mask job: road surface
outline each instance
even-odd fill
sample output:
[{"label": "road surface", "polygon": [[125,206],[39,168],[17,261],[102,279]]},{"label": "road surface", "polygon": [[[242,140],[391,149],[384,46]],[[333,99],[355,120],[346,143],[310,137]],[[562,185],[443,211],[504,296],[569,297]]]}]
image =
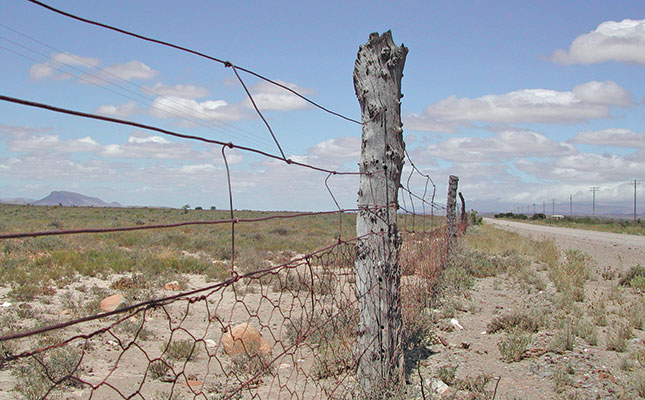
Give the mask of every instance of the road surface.
[{"label": "road surface", "polygon": [[555,240],[559,247],[563,249],[575,249],[580,250],[594,257],[599,267],[609,266],[623,272],[636,264],[645,265],[645,236],[610,233],[586,230],[529,224],[512,221],[484,218],[485,223],[492,224],[507,230],[535,238]]}]

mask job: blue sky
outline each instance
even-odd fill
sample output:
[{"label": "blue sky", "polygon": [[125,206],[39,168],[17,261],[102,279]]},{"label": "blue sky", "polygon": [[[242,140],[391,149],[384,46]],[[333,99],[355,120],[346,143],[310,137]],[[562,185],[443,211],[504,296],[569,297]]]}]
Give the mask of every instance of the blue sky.
[{"label": "blue sky", "polygon": [[[566,212],[571,194],[580,213],[590,208],[589,186],[600,186],[596,204],[631,209],[633,189],[628,182],[645,176],[645,4],[641,1],[547,1],[357,2],[224,2],[122,1],[98,2],[50,0],[48,4],[78,15],[192,48],[278,80],[327,107],[354,118],[361,118],[351,78],[358,45],[365,43],[370,33],[391,30],[396,43],[410,48],[404,71],[402,112],[406,145],[416,165],[433,177],[443,202],[449,173],[460,176],[460,189],[473,208],[505,211],[556,198],[556,211]],[[230,69],[203,59],[62,17],[24,0],[3,1],[0,17],[0,92],[5,95],[122,118],[277,153],[275,145],[254,112]],[[42,198],[52,190],[70,190],[130,205],[180,206],[186,204],[225,208],[227,204],[226,176],[219,147],[183,141],[150,132],[67,116],[0,102],[0,197]],[[241,75],[264,112],[288,156],[328,168],[356,170],[361,127],[316,110],[285,92],[245,74]],[[336,207],[324,186],[325,174],[292,167],[243,152],[228,150],[236,208],[322,210]],[[356,178],[335,176],[329,183],[342,207],[355,208]],[[412,179],[413,187],[422,190],[422,180]]]}]

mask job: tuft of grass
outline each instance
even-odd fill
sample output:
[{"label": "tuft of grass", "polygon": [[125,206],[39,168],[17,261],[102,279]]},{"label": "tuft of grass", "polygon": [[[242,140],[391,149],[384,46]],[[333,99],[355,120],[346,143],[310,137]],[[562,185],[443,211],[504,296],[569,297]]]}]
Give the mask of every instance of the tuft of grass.
[{"label": "tuft of grass", "polygon": [[487,326],[487,333],[495,333],[502,330],[507,332],[515,330],[534,333],[538,331],[539,327],[539,323],[536,319],[524,314],[516,313],[495,317]]},{"label": "tuft of grass", "polygon": [[63,348],[54,348],[40,355],[35,355],[28,359],[18,364],[12,372],[16,378],[15,390],[25,399],[42,399],[62,390],[66,387],[81,387],[82,385],[78,378],[82,353],[80,349],[72,347]]},{"label": "tuft of grass", "polygon": [[638,298],[635,302],[631,303],[625,304],[621,310],[620,314],[625,318],[626,318],[630,326],[635,329],[642,330],[645,328],[645,302]]},{"label": "tuft of grass", "polygon": [[121,323],[115,327],[117,332],[122,333],[133,339],[136,337],[141,340],[147,340],[152,339],[154,335],[152,331],[148,329],[144,326],[144,321],[137,321],[131,318],[121,322]]},{"label": "tuft of grass", "polygon": [[566,250],[566,261],[560,264],[552,265],[549,272],[549,277],[559,292],[568,299],[578,302],[583,301],[585,297],[584,288],[586,282],[590,276],[591,270],[590,266],[591,258],[587,255],[577,250]]},{"label": "tuft of grass", "polygon": [[331,340],[324,342],[317,348],[317,353],[314,359],[311,372],[316,379],[323,379],[337,376],[344,372],[353,368],[355,364],[353,352],[353,342],[347,343],[342,337],[336,337]]},{"label": "tuft of grass", "polygon": [[164,377],[171,369],[171,365],[163,360],[159,359],[151,362],[148,367],[148,372],[152,379],[158,380]]},{"label": "tuft of grass", "polygon": [[566,351],[572,351],[574,347],[576,338],[575,329],[569,322],[554,335],[553,338],[549,344],[549,351],[551,351],[560,354],[564,353]]},{"label": "tuft of grass", "polygon": [[639,264],[632,267],[628,272],[623,275],[619,281],[619,285],[624,286],[629,286],[634,288],[640,291],[645,291],[645,268]]},{"label": "tuft of grass", "polygon": [[521,361],[524,356],[525,351],[531,343],[532,339],[531,335],[523,332],[510,332],[498,341],[498,347],[503,360],[508,363]]},{"label": "tuft of grass", "polygon": [[179,340],[174,340],[169,343],[167,347],[162,346],[162,352],[165,348],[166,355],[168,359],[181,362],[192,361],[198,356],[200,348],[196,346],[196,344],[193,340],[187,339],[181,339]]},{"label": "tuft of grass", "polygon": [[437,377],[447,385],[451,386],[455,383],[456,377],[457,366],[445,365],[439,368],[437,372]]},{"label": "tuft of grass", "polygon": [[562,393],[572,386],[573,382],[572,375],[574,375],[575,371],[571,364],[567,362],[567,364],[556,369],[553,374],[551,378],[554,383],[556,393]]},{"label": "tuft of grass", "polygon": [[644,398],[645,398],[645,372],[641,372],[633,377],[631,384],[633,390],[639,397]]},{"label": "tuft of grass", "polygon": [[[473,376],[467,376],[463,378],[459,378],[454,382],[453,386],[458,390],[462,390],[473,393],[477,394],[486,395],[482,398],[489,398],[490,394],[486,392],[485,387],[491,380],[492,376],[484,374],[483,375]],[[480,398],[479,396],[474,398]]]},{"label": "tuft of grass", "polygon": [[627,341],[632,337],[633,333],[631,326],[624,324],[618,324],[617,328],[610,328],[610,329],[607,335],[607,350],[618,352],[624,352],[627,348]]}]

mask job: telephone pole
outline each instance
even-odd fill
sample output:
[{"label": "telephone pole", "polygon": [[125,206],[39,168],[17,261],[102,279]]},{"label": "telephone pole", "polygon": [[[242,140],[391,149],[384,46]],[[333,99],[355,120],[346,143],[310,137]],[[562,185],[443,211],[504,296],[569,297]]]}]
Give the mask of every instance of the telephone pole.
[{"label": "telephone pole", "polygon": [[543,199],[543,214],[545,214],[545,202]]},{"label": "telephone pole", "polygon": [[593,186],[594,187],[589,187],[589,191],[593,192],[592,193],[592,216],[595,216],[595,194],[599,187]]},{"label": "telephone pole", "polygon": [[573,215],[572,210],[572,196],[570,193],[570,216],[572,216]]},{"label": "telephone pole", "polygon": [[554,213],[555,207],[554,209],[555,205],[555,198],[552,198],[552,218],[554,214],[555,216],[555,211]]},{"label": "telephone pole", "polygon": [[537,213],[536,212],[536,207],[535,209],[536,205],[537,204],[533,203],[533,214]]},{"label": "telephone pole", "polygon": [[636,214],[637,216],[636,209],[636,200],[637,186],[641,183],[635,179],[634,179],[632,183],[632,184],[634,188],[634,192],[633,211],[633,217],[635,223],[636,221]]}]

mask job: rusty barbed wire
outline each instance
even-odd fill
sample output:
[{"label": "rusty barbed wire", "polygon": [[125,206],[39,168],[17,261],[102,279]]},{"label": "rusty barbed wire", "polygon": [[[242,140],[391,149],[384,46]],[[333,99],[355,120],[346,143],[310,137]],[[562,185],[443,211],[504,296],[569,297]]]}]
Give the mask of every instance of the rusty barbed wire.
[{"label": "rusty barbed wire", "polygon": [[[378,356],[370,353],[355,354],[357,338],[365,333],[359,331],[359,303],[373,290],[383,290],[377,282],[357,293],[354,267],[358,242],[377,236],[385,236],[385,231],[342,240],[343,214],[373,211],[374,218],[385,218],[393,210],[402,221],[400,262],[403,275],[415,275],[415,279],[403,281],[403,323],[414,317],[432,292],[448,253],[445,227],[426,214],[425,207],[446,208],[434,202],[435,185],[429,175],[422,173],[405,153],[413,168],[405,186],[399,188],[410,200],[410,211],[402,194],[403,207],[390,198],[383,204],[360,204],[354,209],[342,208],[328,182],[332,175],[362,175],[371,178],[379,174],[338,171],[288,159],[238,72],[242,71],[280,87],[327,112],[352,122],[361,123],[323,107],[286,86],[226,61],[189,49],[67,13],[36,0],[28,1],[70,18],[203,57],[231,67],[279,149],[281,157],[257,149],[172,131],[131,121],[82,112],[2,95],[0,100],[70,115],[140,128],[176,137],[220,146],[226,170],[230,219],[102,228],[84,228],[50,231],[2,233],[0,239],[16,239],[59,235],[107,233],[206,225],[230,224],[230,276],[210,284],[205,282],[192,289],[179,286],[166,289],[160,297],[149,282],[140,283],[147,291],[143,301],[135,301],[112,310],[82,315],[82,307],[70,310],[71,319],[26,328],[18,323],[9,334],[0,335],[0,369],[11,366],[15,392],[30,398],[46,398],[63,393],[92,399],[169,398],[186,395],[194,399],[285,398],[352,398],[364,394],[354,375],[361,358]],[[236,218],[226,148],[242,150],[327,174],[324,184],[338,210],[303,212],[254,218]],[[286,254],[281,250],[275,258],[259,259],[241,266],[237,265],[236,224],[339,214],[338,232],[333,243],[303,254]],[[409,182],[414,172],[425,178],[424,194],[415,194]],[[139,289],[133,279],[124,279],[122,291]],[[415,218],[423,218],[423,230],[416,231]],[[431,201],[427,199],[429,182],[434,187]],[[420,201],[423,212],[416,214],[415,201]],[[68,296],[73,297],[72,289],[60,288]],[[426,231],[426,220],[432,228]],[[407,229],[411,217],[412,229]]]}]

